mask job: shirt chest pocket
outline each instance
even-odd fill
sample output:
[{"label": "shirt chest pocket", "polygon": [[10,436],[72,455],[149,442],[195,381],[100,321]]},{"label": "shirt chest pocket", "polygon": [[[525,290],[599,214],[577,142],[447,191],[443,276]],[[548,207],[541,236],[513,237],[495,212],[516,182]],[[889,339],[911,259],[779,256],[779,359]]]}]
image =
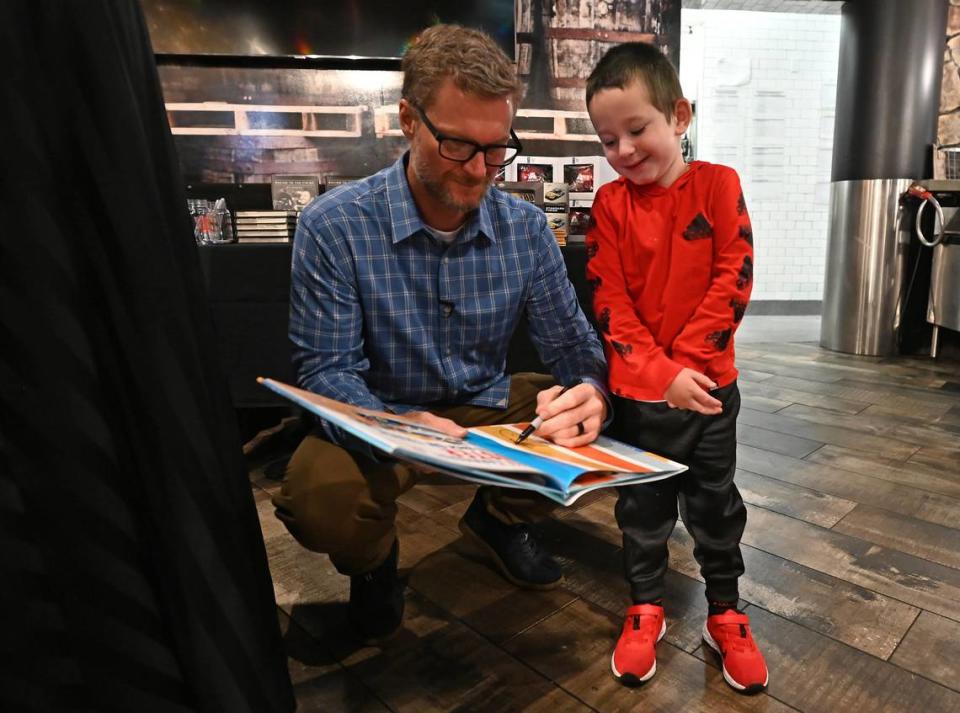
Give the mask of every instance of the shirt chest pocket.
[{"label": "shirt chest pocket", "polygon": [[451,304],[449,317],[440,321],[463,348],[487,350],[489,343],[499,344],[508,342],[522,306],[522,300],[530,271],[521,261],[510,255],[478,251],[465,254],[442,264],[438,277],[439,300]]},{"label": "shirt chest pocket", "polygon": [[486,290],[477,284],[476,290],[468,290],[459,296],[452,315],[458,328],[464,345],[478,347],[490,343],[501,343],[509,339],[509,332],[520,309],[520,292],[501,280],[496,284],[487,285]]}]

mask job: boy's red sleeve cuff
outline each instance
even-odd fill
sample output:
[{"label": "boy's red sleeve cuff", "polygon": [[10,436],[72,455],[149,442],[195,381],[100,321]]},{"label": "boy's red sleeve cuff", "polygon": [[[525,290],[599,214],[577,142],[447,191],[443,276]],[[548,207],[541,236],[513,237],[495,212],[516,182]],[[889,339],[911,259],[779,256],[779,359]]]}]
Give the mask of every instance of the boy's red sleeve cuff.
[{"label": "boy's red sleeve cuff", "polygon": [[[671,359],[661,351],[642,364],[630,363],[614,357],[609,360],[611,386],[616,390],[622,390],[624,396],[646,400],[663,400],[665,392],[684,367]],[[629,392],[637,388],[647,393],[643,396]]]},{"label": "boy's red sleeve cuff", "polygon": [[659,354],[650,364],[646,370],[650,373],[650,380],[662,398],[666,391],[673,382],[684,367],[671,359],[664,354]]}]

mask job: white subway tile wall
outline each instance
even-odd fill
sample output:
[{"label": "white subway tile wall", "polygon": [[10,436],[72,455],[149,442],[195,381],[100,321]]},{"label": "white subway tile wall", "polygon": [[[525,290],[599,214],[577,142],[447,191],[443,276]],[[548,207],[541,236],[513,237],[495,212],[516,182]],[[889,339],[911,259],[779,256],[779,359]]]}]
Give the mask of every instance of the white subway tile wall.
[{"label": "white subway tile wall", "polygon": [[741,176],[755,234],[755,271],[754,300],[821,300],[823,291],[840,28],[840,15],[683,9],[681,15],[680,75],[685,94],[698,104],[694,139],[697,158],[733,166]]}]

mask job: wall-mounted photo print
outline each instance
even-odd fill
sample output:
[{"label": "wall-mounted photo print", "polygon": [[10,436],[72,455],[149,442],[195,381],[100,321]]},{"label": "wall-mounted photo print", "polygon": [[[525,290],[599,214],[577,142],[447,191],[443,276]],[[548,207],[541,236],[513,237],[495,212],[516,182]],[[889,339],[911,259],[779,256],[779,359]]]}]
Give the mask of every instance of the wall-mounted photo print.
[{"label": "wall-mounted photo print", "polygon": [[553,166],[549,164],[526,163],[517,166],[517,180],[520,182],[551,182],[553,179]]},{"label": "wall-mounted photo print", "polygon": [[591,207],[571,207],[568,218],[568,229],[569,235],[585,235],[590,224]]},{"label": "wall-mounted photo print", "polygon": [[512,164],[515,168],[515,180],[522,182],[526,181],[544,183],[549,183],[561,180],[563,158],[544,156],[524,155],[518,157],[516,161]]},{"label": "wall-mounted photo print", "polygon": [[595,170],[595,163],[573,163],[564,165],[564,181],[572,193],[593,193],[596,179]]},{"label": "wall-mounted photo print", "polygon": [[[155,51],[160,53],[158,73],[184,180],[191,184],[269,184],[272,174],[369,176],[396,161],[409,147],[397,120],[403,78],[398,60],[386,60],[382,70],[347,69],[341,61],[329,62],[329,55],[397,58],[413,35],[409,28],[430,8],[432,22],[465,22],[493,15],[517,19],[507,22],[479,23],[512,53],[515,46],[518,73],[527,79],[527,90],[520,110],[532,113],[518,119],[516,128],[530,154],[528,163],[556,162],[552,175],[536,176],[537,169],[527,169],[527,180],[563,181],[562,157],[574,152],[588,154],[599,149],[584,111],[583,85],[571,79],[585,77],[609,44],[609,32],[640,41],[652,41],[678,63],[681,31],[679,0],[613,3],[608,13],[583,12],[583,3],[553,3],[544,17],[542,0],[496,0],[484,3],[387,3],[383,0],[342,3],[295,3],[303,12],[292,12],[282,3],[238,3],[250,12],[223,14],[232,4],[223,0],[146,0],[142,2]],[[205,55],[207,62],[179,61],[181,53]],[[285,58],[280,66],[251,55],[271,55]],[[513,164],[501,177],[508,181],[518,180]],[[404,41],[384,49],[398,33]],[[603,183],[603,174],[596,174],[594,190]],[[342,16],[351,20],[346,28],[336,20]],[[306,27],[304,17],[322,18]],[[230,60],[221,65],[215,56],[223,54]],[[559,42],[553,32],[572,36]],[[307,57],[318,53],[328,59]]]}]

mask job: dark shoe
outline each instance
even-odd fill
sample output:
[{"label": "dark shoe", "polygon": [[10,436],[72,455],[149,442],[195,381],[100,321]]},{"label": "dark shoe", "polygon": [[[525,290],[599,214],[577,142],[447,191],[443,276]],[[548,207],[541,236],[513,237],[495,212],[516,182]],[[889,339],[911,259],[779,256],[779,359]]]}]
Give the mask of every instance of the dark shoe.
[{"label": "dark shoe", "polygon": [[363,642],[372,645],[382,643],[398,632],[401,626],[404,608],[403,583],[399,578],[397,569],[399,547],[396,539],[389,555],[376,569],[361,575],[351,576],[348,618],[360,634]]},{"label": "dark shoe", "polygon": [[532,589],[551,589],[557,586],[563,579],[559,564],[542,548],[527,524],[507,525],[487,512],[478,494],[459,523],[459,528],[464,535],[488,553],[505,578],[517,586]]}]

